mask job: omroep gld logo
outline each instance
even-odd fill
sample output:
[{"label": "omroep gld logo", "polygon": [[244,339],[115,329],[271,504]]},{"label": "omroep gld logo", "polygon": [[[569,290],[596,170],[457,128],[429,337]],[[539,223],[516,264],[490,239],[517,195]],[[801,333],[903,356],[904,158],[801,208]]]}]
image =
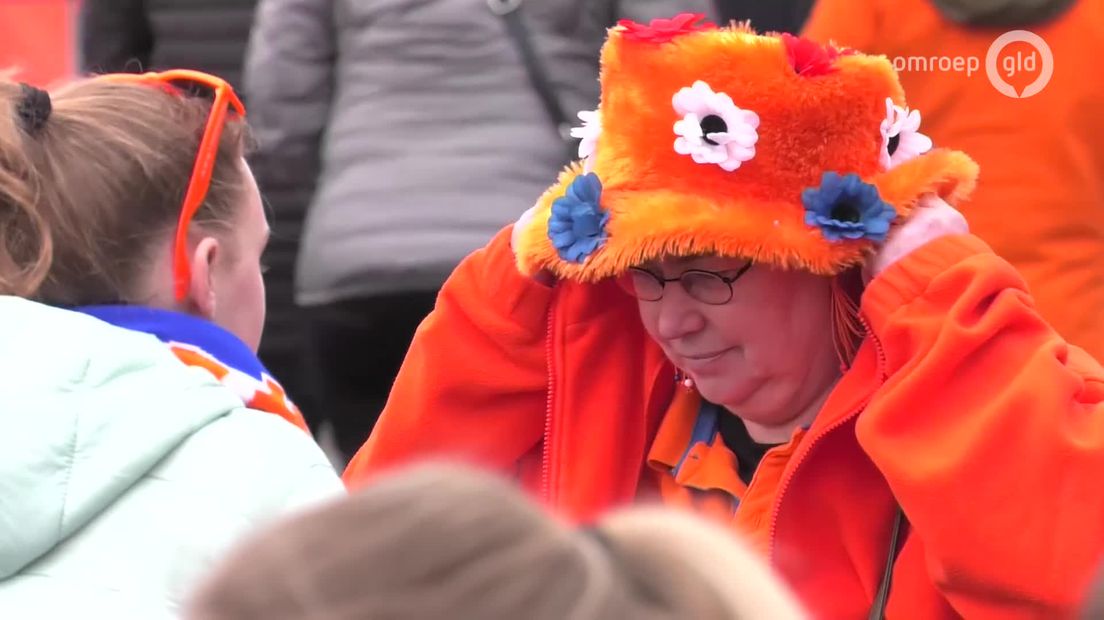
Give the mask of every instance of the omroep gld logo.
[{"label": "omroep gld logo", "polygon": [[[1054,68],[1053,54],[1045,41],[1037,34],[1024,30],[1013,30],[1003,34],[992,43],[987,52],[985,62],[986,73],[993,87],[1006,96],[1014,98],[1027,98],[1039,93],[1050,81]],[[1001,55],[1005,48],[1018,43],[1022,43],[1014,53]],[[1036,74],[1035,79],[1018,90],[1016,84],[1023,84],[1024,77]]]}]

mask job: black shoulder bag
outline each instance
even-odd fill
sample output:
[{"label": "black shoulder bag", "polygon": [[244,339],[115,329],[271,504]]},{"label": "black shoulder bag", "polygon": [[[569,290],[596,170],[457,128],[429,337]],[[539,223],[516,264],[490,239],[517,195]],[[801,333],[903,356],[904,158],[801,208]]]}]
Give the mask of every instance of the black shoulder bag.
[{"label": "black shoulder bag", "polygon": [[[567,114],[550,79],[546,68],[534,45],[530,31],[521,14],[522,0],[486,0],[489,10],[503,20],[508,33],[524,63],[530,83],[538,95],[546,112],[564,143],[566,154],[566,161],[577,159],[577,140],[570,135],[573,123]],[[619,5],[615,2],[612,6],[611,23],[617,15]]]},{"label": "black shoulder bag", "polygon": [[901,539],[907,524],[903,511],[898,507],[895,512],[895,516],[886,563],[880,585],[867,620],[883,620],[885,616],[885,611],[888,601],[894,566],[902,543]]}]

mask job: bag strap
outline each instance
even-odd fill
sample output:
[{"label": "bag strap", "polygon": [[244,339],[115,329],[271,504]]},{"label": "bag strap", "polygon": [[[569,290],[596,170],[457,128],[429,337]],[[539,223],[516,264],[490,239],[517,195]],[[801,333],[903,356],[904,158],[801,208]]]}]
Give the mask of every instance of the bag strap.
[{"label": "bag strap", "polygon": [[903,511],[898,506],[896,513],[885,567],[881,583],[867,620],[883,620],[885,616],[885,609],[887,605],[891,584],[893,571],[900,547],[902,531],[906,527],[906,522]]},{"label": "bag strap", "polygon": [[520,12],[524,0],[486,0],[491,12],[500,17],[504,22],[508,33],[519,53],[524,64],[531,84],[538,95],[547,114],[565,144],[568,161],[576,159],[577,143],[570,134],[573,125],[566,114],[544,65],[533,43],[531,34]]}]

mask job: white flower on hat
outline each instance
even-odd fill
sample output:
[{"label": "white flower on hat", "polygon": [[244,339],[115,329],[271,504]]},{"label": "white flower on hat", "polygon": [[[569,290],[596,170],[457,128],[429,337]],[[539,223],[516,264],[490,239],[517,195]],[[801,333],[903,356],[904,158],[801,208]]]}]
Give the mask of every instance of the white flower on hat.
[{"label": "white flower on hat", "polygon": [[727,171],[736,170],[742,163],[754,158],[759,118],[756,113],[736,106],[728,94],[714,92],[708,84],[697,80],[692,87],[683,88],[673,96],[674,110],[683,117],[674,124],[674,131],[678,136],[673,147],[677,153],[691,156],[695,162],[702,164],[715,164]]},{"label": "white flower on hat", "polygon": [[929,137],[919,132],[921,117],[918,110],[911,110],[894,104],[891,98],[886,97],[886,117],[880,125],[882,140],[880,157],[883,169],[889,169],[930,150],[933,144]]},{"label": "white flower on hat", "polygon": [[596,148],[598,140],[602,132],[602,127],[600,115],[598,110],[591,111],[581,111],[577,113],[578,118],[584,123],[581,127],[575,127],[571,129],[570,134],[573,137],[581,140],[578,147],[578,155],[580,159],[587,159],[593,154]]}]

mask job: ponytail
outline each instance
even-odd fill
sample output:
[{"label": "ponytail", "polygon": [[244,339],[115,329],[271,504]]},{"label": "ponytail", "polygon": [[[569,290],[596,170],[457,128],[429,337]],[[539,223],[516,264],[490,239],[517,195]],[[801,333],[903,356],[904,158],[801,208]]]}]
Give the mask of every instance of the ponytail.
[{"label": "ponytail", "polygon": [[39,180],[27,150],[36,133],[42,131],[49,115],[49,96],[44,91],[0,79],[0,295],[33,296],[45,278],[51,263],[53,252],[52,238],[46,221],[36,207],[39,190]]}]

